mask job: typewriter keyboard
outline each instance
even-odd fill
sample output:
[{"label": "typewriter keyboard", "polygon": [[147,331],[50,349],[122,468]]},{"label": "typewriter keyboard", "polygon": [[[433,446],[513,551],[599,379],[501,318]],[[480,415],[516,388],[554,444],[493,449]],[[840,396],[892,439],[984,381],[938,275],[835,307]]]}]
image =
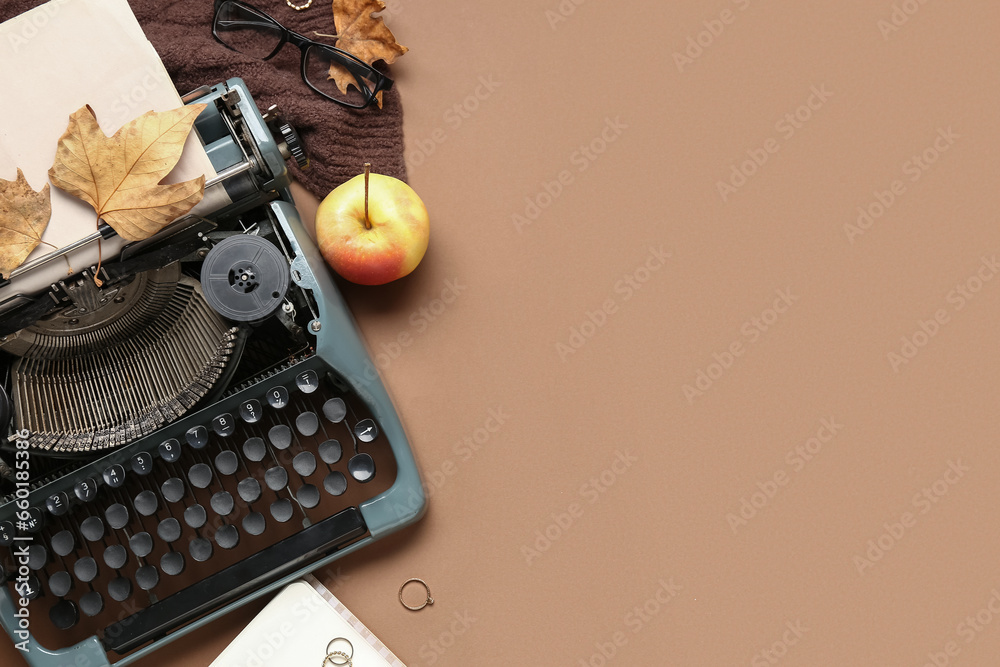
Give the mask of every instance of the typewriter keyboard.
[{"label": "typewriter keyboard", "polygon": [[[123,654],[238,596],[364,536],[367,531],[357,506],[392,486],[397,467],[386,439],[360,399],[337,390],[323,375],[322,363],[312,362],[313,368],[294,367],[81,469],[29,510],[27,520],[0,520],[0,580],[7,577],[15,598],[29,597],[34,637],[50,649],[64,648],[96,634],[108,648]],[[30,573],[26,581],[16,582],[17,563],[26,556]],[[30,541],[13,540],[18,534],[31,536]]]}]

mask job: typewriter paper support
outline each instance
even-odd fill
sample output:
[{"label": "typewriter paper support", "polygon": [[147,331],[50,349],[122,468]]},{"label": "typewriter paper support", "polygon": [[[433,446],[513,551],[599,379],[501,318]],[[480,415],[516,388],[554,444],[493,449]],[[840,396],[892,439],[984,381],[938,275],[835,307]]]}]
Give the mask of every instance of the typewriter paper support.
[{"label": "typewriter paper support", "polygon": [[[116,464],[127,466],[132,457],[144,451],[156,456],[158,442],[165,437],[183,439],[184,429],[192,424],[205,424],[222,409],[237,413],[242,403],[264,391],[273,382],[293,383],[304,371],[324,376],[328,368],[334,384],[361,401],[387,440],[397,469],[391,486],[356,505],[363,522],[364,535],[322,552],[317,558],[293,562],[292,569],[283,569],[277,577],[258,577],[236,596],[184,620],[181,626],[139,635],[122,650],[113,649],[120,657],[111,663],[109,642],[95,635],[62,650],[48,650],[32,636],[24,657],[32,667],[54,667],[83,664],[96,666],[127,665],[225,614],[421,518],[427,503],[414,458],[398,415],[358,332],[354,321],[319,252],[304,229],[287,188],[290,181],[285,162],[295,152],[286,141],[276,140],[240,79],[231,79],[184,101],[210,103],[195,125],[201,132],[205,127],[232,139],[208,142],[206,149],[220,176],[219,183],[227,195],[221,209],[206,218],[229,218],[251,207],[263,207],[290,247],[284,249],[292,260],[288,269],[292,284],[312,296],[316,311],[305,328],[315,339],[315,353],[267,376],[265,380],[240,385],[210,404],[203,404],[157,430],[125,444],[59,478],[34,487],[29,497],[30,506],[44,508],[47,497],[73,488],[73,481],[90,476],[99,480],[101,472]],[[18,605],[7,584],[0,587],[0,624],[17,643]],[[0,520],[13,518],[14,503],[0,504]],[[37,613],[31,624],[49,621]]]}]

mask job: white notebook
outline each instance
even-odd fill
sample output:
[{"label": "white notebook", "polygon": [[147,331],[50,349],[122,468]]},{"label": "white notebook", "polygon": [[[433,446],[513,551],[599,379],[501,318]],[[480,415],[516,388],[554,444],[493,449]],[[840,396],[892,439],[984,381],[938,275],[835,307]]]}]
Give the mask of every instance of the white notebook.
[{"label": "white notebook", "polygon": [[[53,0],[0,24],[0,88],[3,92],[3,102],[0,106],[0,178],[13,181],[19,166],[33,189],[40,190],[48,181],[48,169],[52,166],[59,138],[66,130],[70,114],[86,104],[93,108],[102,131],[109,135],[130,120],[149,110],[163,111],[179,107],[183,103],[154,48],[146,38],[126,0]],[[52,187],[52,219],[42,238],[46,243],[60,249],[96,231],[95,213],[86,203]],[[179,163],[165,182],[177,182],[203,175],[211,179],[216,173],[203,147],[192,132]],[[70,255],[71,264],[78,270],[96,262],[99,254],[95,243]],[[123,242],[118,238],[103,243],[103,259],[115,256]],[[66,264],[54,262],[55,274],[38,280],[43,287],[65,275]],[[28,258],[29,262],[52,250],[43,244]],[[35,291],[35,285],[21,287],[26,292]]]},{"label": "white notebook", "polygon": [[[406,667],[403,663],[377,638],[331,593],[314,577],[307,575],[304,579],[294,582],[283,589],[239,635],[213,663],[210,667],[322,667],[329,642],[338,637],[348,638],[354,648],[353,664],[357,667]],[[332,650],[344,650],[347,644],[338,641]]]}]

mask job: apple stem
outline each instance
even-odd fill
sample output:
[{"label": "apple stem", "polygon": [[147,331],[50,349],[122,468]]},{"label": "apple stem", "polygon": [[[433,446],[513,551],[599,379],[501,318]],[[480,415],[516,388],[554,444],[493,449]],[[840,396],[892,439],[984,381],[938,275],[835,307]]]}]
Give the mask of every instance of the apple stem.
[{"label": "apple stem", "polygon": [[372,227],[369,217],[368,205],[369,193],[369,177],[371,164],[366,162],[364,164],[365,172],[364,170],[365,182],[365,223],[366,229],[371,229]]}]

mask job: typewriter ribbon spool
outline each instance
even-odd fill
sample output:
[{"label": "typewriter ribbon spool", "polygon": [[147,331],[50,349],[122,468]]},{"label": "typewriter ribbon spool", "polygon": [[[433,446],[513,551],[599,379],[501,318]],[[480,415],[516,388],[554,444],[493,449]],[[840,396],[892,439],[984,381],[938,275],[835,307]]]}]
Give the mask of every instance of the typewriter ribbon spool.
[{"label": "typewriter ribbon spool", "polygon": [[201,281],[204,296],[209,305],[221,315],[235,321],[252,322],[264,319],[274,313],[283,301],[290,282],[288,262],[275,245],[260,237],[240,234],[226,238],[209,251],[202,266]]}]

